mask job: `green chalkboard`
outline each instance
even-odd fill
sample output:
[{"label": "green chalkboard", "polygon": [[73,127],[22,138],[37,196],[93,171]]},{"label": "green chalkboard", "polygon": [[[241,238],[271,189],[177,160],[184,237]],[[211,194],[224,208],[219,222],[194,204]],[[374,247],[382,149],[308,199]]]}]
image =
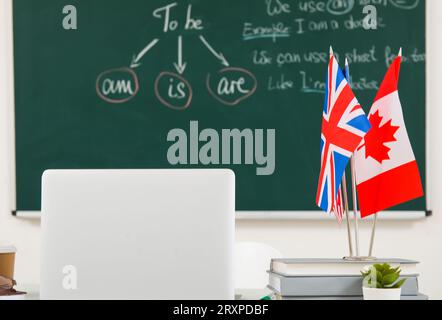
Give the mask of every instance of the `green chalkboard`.
[{"label": "green chalkboard", "polygon": [[[16,127],[16,179],[17,211],[40,210],[40,184],[42,172],[50,168],[232,168],[237,176],[237,209],[247,211],[316,211],[315,197],[320,161],[319,148],[324,86],[329,46],[333,45],[340,62],[349,57],[354,90],[364,108],[368,110],[388,66],[401,46],[404,50],[405,61],[402,66],[400,89],[406,123],[423,178],[425,172],[425,0],[394,0],[372,1],[344,0],[295,1],[283,0],[190,0],[186,1],[106,0],[14,0],[14,23]],[[364,4],[376,4],[378,22],[376,30],[365,30],[362,24]],[[425,198],[403,205],[400,210],[425,210]]]}]

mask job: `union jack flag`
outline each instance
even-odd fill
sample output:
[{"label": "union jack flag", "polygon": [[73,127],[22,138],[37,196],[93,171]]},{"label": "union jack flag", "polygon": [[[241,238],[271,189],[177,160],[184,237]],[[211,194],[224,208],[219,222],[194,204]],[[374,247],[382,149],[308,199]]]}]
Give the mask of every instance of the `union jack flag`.
[{"label": "union jack flag", "polygon": [[342,199],[339,195],[339,191],[343,175],[350,159],[352,155],[361,142],[364,137],[371,127],[369,122],[363,110],[359,104],[335,58],[331,49],[326,86],[325,99],[323,109],[323,115],[321,139],[321,167],[318,185],[316,201],[318,206],[324,211],[328,213],[342,210]]}]

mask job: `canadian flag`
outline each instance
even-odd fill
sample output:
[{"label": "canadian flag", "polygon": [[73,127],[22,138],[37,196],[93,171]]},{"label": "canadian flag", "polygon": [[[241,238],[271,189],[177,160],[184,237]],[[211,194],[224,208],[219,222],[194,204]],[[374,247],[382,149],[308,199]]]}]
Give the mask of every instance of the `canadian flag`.
[{"label": "canadian flag", "polygon": [[369,120],[372,127],[355,153],[356,182],[360,208],[362,217],[366,217],[397,205],[423,196],[421,180],[417,164],[409,139],[405,125],[400,101],[398,93],[398,81],[402,56],[402,49],[398,56],[391,65],[381,85],[369,114]]}]

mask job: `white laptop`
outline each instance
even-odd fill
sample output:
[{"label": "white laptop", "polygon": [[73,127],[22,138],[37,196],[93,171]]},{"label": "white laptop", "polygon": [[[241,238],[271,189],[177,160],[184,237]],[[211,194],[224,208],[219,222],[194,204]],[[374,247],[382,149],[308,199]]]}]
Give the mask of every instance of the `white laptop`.
[{"label": "white laptop", "polygon": [[48,170],[42,176],[42,244],[40,298],[45,299],[234,299],[233,265],[235,204],[235,177],[231,170]]}]

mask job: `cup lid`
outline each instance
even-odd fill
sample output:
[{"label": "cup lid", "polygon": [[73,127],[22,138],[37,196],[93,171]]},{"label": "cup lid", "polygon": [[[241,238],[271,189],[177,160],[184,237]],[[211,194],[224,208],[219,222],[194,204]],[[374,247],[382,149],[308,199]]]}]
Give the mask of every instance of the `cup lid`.
[{"label": "cup lid", "polygon": [[16,253],[17,251],[16,247],[12,245],[4,245],[0,244],[0,254],[11,253]]}]

